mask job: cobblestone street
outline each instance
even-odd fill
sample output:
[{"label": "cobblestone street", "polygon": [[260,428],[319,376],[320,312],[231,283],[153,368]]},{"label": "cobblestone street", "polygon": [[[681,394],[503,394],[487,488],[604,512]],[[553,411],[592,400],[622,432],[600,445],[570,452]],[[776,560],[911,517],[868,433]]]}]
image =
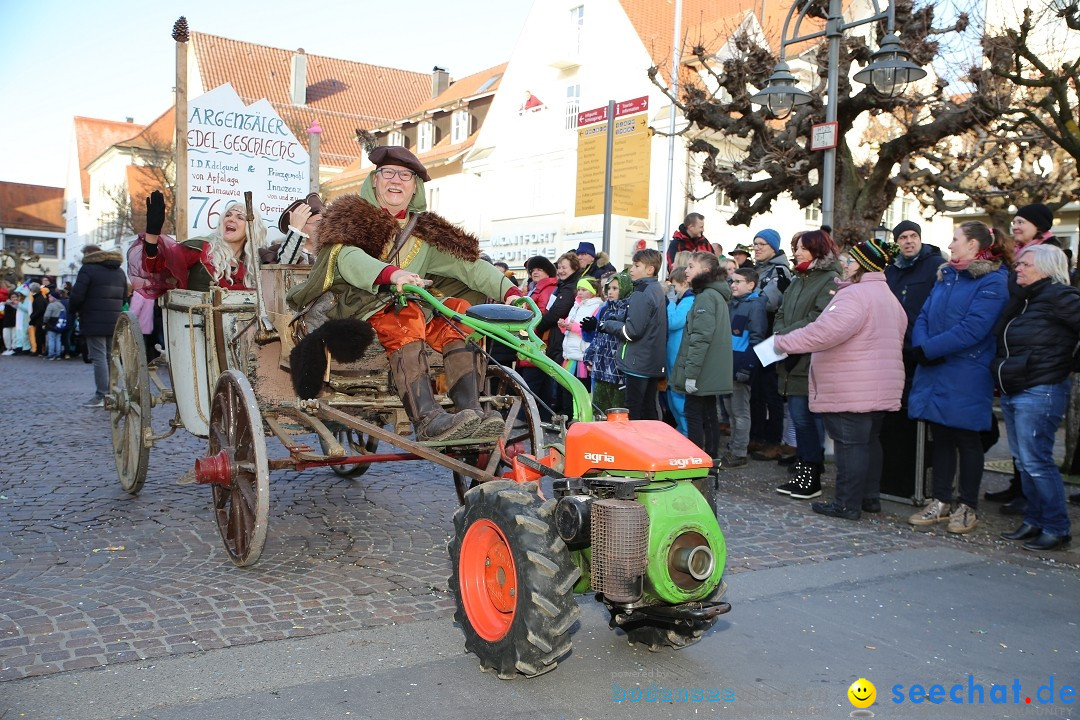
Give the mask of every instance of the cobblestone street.
[{"label": "cobblestone street", "polygon": [[[0,483],[0,681],[261,642],[433,618],[451,619],[453,602],[446,588],[449,566],[446,549],[456,499],[449,471],[421,462],[378,464],[356,480],[342,479],[327,470],[271,473],[270,533],[260,562],[247,569],[229,563],[213,521],[208,488],[176,483],[205,450],[205,442],[180,431],[153,447],[145,489],[135,498],[124,493],[115,477],[108,412],[78,406],[90,394],[92,370],[79,361],[53,362],[11,356],[0,360],[0,402],[6,421]],[[1076,568],[1080,555],[1074,550],[1043,560],[993,538],[1012,522],[987,503],[982,524],[969,537],[951,538],[942,531],[914,533],[903,520],[912,508],[888,503],[885,513],[852,523],[815,516],[807,503],[792,501],[772,492],[783,471],[769,462],[722,474],[719,516],[729,544],[728,574],[937,545],[954,546],[1024,563],[1052,562]],[[164,429],[173,409],[169,406],[155,410],[155,430]],[[983,488],[997,489],[1007,482],[1004,475],[987,473]],[[275,442],[268,443],[271,458],[285,453]]]}]

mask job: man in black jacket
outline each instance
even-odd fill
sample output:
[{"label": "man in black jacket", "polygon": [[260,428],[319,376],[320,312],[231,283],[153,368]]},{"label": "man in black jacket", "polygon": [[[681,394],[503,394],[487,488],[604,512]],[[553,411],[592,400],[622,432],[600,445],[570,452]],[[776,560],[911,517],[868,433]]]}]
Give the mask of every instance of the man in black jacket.
[{"label": "man in black jacket", "polygon": [[891,231],[900,250],[895,261],[885,269],[886,282],[903,307],[908,320],[902,349],[905,371],[905,382],[901,410],[894,412],[886,413],[883,419],[881,441],[883,456],[882,488],[889,494],[904,496],[914,493],[914,484],[924,471],[916,469],[917,422],[908,418],[907,399],[917,364],[912,354],[911,340],[913,326],[937,279],[937,271],[945,261],[938,247],[922,243],[920,224],[904,219]]},{"label": "man in black jacket", "polygon": [[87,343],[90,356],[94,366],[95,395],[82,405],[88,407],[102,407],[109,388],[108,354],[115,325],[121,311],[127,291],[127,277],[121,266],[123,257],[119,251],[103,251],[97,245],[88,245],[83,248],[82,264],[70,296],[70,311],[79,316],[80,330]]}]

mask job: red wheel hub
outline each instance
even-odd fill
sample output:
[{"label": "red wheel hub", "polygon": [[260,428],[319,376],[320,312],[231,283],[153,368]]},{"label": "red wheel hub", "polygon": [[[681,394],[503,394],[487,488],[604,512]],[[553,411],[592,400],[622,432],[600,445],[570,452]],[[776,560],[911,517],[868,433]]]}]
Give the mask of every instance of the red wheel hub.
[{"label": "red wheel hub", "polygon": [[231,486],[232,474],[231,459],[228,451],[223,449],[216,454],[208,457],[195,459],[195,476],[197,484],[215,484],[227,487]]},{"label": "red wheel hub", "polygon": [[481,519],[471,525],[462,540],[459,559],[459,588],[466,616],[479,636],[489,642],[497,641],[505,636],[513,622],[518,598],[517,575],[510,546],[500,528],[489,519]]}]

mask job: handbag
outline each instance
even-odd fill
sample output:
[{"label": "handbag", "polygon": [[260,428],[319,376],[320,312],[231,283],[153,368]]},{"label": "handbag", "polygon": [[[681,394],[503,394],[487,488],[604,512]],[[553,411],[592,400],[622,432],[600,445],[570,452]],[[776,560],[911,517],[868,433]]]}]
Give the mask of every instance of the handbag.
[{"label": "handbag", "polygon": [[298,312],[294,316],[289,323],[290,334],[294,345],[299,344],[301,340],[329,320],[331,313],[337,304],[337,296],[330,290],[335,272],[337,256],[344,245],[338,244],[331,249],[321,293]]}]

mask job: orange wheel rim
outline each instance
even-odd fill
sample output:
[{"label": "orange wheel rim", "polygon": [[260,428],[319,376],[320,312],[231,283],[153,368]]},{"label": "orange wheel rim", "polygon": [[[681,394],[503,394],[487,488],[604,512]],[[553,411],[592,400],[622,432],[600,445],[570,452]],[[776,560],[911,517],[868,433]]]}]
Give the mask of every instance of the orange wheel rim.
[{"label": "orange wheel rim", "polygon": [[510,547],[502,531],[491,520],[481,519],[472,524],[462,540],[459,561],[459,589],[467,618],[479,636],[489,642],[498,641],[506,635],[513,621],[516,610],[518,589],[516,571]]}]

